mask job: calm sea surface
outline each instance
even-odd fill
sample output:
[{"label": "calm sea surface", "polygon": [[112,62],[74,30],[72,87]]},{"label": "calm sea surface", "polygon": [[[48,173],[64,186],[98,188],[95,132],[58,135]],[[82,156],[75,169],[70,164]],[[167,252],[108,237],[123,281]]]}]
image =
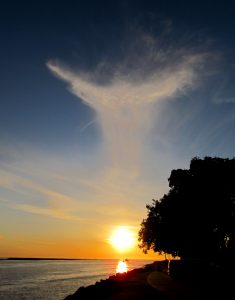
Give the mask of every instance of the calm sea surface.
[{"label": "calm sea surface", "polygon": [[[111,275],[115,275],[118,260],[36,260],[32,261],[28,260],[0,260],[0,299],[3,300],[37,300],[41,299],[46,300],[61,300],[66,296],[75,292],[79,287],[93,284],[97,281],[108,278]],[[143,266],[152,262],[149,260],[128,260],[128,270]]]}]

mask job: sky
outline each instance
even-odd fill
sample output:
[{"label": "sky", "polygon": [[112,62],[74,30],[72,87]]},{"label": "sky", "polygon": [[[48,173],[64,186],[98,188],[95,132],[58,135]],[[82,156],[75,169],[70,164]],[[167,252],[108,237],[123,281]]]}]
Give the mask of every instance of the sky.
[{"label": "sky", "polygon": [[120,253],[109,242],[110,235],[120,226],[125,226],[136,236],[142,221],[147,215],[146,204],[151,204],[152,199],[159,199],[169,190],[168,179],[172,169],[188,168],[193,157],[217,156],[227,158],[234,158],[235,148],[235,56],[235,5],[234,1],[129,1],[78,1],[9,1],[1,3],[0,16],[0,83],[0,257],[114,258],[123,255],[133,258],[158,259],[155,253],[143,254],[137,244],[125,253]]}]

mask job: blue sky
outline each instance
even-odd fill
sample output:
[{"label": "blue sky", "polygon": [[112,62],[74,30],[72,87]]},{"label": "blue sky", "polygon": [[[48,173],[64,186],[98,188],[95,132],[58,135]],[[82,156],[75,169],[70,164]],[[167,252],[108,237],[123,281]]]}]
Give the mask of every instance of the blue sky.
[{"label": "blue sky", "polygon": [[[233,1],[155,1],[63,1],[13,2],[1,4],[0,20],[1,52],[0,78],[1,82],[0,97],[1,104],[0,117],[0,207],[0,241],[3,250],[0,255],[43,255],[47,253],[53,256],[51,242],[55,245],[71,236],[70,245],[81,245],[78,256],[86,253],[86,247],[92,243],[103,241],[113,226],[125,224],[137,231],[140,223],[145,216],[145,205],[169,190],[167,180],[173,168],[188,168],[191,158],[208,156],[235,157],[235,88],[233,83],[235,78],[234,40],[235,24],[234,18],[235,8]],[[57,254],[63,256],[75,255],[64,251]],[[31,250],[22,246],[30,241],[32,246]],[[93,232],[94,225],[99,229],[100,235]],[[101,251],[100,256],[108,256]]]}]

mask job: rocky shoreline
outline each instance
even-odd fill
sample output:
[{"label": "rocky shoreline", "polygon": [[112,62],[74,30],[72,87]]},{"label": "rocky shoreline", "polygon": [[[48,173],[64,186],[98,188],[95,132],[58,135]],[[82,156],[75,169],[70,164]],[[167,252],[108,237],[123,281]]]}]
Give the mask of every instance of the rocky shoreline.
[{"label": "rocky shoreline", "polygon": [[138,268],[124,273],[119,273],[108,278],[108,279],[99,281],[92,285],[85,287],[81,287],[73,294],[68,296],[63,300],[80,300],[89,299],[112,300],[130,300],[153,299],[157,300],[172,299],[184,299],[186,300],[211,298],[217,296],[223,297],[225,299],[234,299],[229,295],[234,294],[232,287],[232,278],[228,276],[227,272],[217,274],[215,269],[205,263],[175,261],[171,262],[172,266],[172,274],[170,274],[168,267],[168,261],[157,261],[142,268]]},{"label": "rocky shoreline", "polygon": [[142,299],[146,297],[158,296],[159,300],[163,299],[158,291],[152,287],[148,284],[146,275],[151,272],[151,271],[155,264],[151,264],[144,267],[132,270],[125,273],[118,273],[115,275],[109,277],[108,279],[99,281],[92,285],[85,287],[81,287],[72,295],[67,296],[64,300],[87,299]]}]

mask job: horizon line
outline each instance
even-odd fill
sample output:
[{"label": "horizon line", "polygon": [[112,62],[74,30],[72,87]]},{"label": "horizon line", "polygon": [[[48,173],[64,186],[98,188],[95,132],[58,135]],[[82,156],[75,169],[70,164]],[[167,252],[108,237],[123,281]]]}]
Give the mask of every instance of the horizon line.
[{"label": "horizon line", "polygon": [[[119,258],[52,258],[34,257],[0,257],[0,260],[119,260]],[[131,259],[127,259],[130,260],[154,260],[152,259],[133,258]]]}]

